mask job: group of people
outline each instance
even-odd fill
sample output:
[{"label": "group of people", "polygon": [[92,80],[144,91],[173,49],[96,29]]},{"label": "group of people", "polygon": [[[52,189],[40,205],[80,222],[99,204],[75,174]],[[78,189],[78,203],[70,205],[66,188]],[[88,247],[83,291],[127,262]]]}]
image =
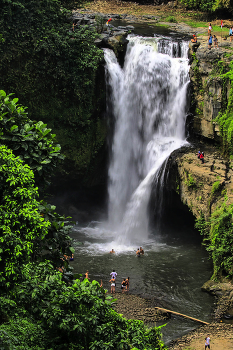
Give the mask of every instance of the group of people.
[{"label": "group of people", "polygon": [[197,159],[200,159],[203,165],[204,163],[204,152],[198,151],[197,157],[199,158]]},{"label": "group of people", "polygon": [[[109,281],[111,284],[111,294],[115,294],[116,282],[117,273],[116,273],[114,269],[110,274],[111,278]],[[122,293],[127,292],[125,291],[129,291],[129,283],[130,277],[126,278],[125,277],[121,283],[121,289]]]},{"label": "group of people", "polygon": [[142,247],[141,247],[139,248],[138,248],[136,252],[136,256],[139,257],[142,255],[144,255],[144,251]]},{"label": "group of people", "polygon": [[214,43],[214,47],[218,48],[218,40],[216,36],[217,35],[213,35],[212,37],[212,27],[211,23],[209,23],[208,32],[208,48],[211,49],[213,43]]},{"label": "group of people", "polygon": [[[108,281],[110,282],[111,290],[111,294],[114,294],[115,292],[116,284],[116,280],[117,274],[115,270],[114,270],[110,273],[111,279]],[[126,277],[128,278],[123,278],[123,280],[121,283],[121,289],[122,293],[129,291],[129,283],[130,277]],[[144,255],[144,251],[142,247],[139,247],[136,252],[136,256],[139,257],[142,255]],[[89,271],[87,270],[85,274],[84,272],[84,278],[90,280],[89,275]],[[113,249],[108,253],[113,254],[115,253],[115,250]],[[101,279],[101,283],[100,286],[101,288],[103,284]]]}]

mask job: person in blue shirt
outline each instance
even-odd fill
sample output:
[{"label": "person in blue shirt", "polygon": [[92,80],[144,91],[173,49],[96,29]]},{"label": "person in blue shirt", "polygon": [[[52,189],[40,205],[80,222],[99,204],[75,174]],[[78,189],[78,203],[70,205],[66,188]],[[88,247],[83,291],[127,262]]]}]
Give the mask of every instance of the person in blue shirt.
[{"label": "person in blue shirt", "polygon": [[208,41],[208,48],[211,49],[212,43],[212,36],[210,33]]}]

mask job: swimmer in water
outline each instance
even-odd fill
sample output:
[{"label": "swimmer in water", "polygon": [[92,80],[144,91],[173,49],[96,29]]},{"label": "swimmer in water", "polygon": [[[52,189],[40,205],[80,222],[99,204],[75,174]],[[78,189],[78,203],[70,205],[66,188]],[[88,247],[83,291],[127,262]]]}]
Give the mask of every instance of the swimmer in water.
[{"label": "swimmer in water", "polygon": [[109,253],[112,254],[116,253],[115,252],[113,248]]},{"label": "swimmer in water", "polygon": [[140,247],[140,254],[143,255],[144,255],[144,251],[142,247]]},{"label": "swimmer in water", "polygon": [[136,256],[139,257],[140,257],[140,249],[138,247],[138,250],[136,252]]}]

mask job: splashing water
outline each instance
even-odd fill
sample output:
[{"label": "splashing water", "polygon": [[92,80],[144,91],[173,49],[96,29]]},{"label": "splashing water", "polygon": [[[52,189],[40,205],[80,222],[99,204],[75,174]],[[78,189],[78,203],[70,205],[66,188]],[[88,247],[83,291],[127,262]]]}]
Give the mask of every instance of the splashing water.
[{"label": "splashing water", "polygon": [[111,160],[109,170],[109,224],[113,231],[117,232],[117,245],[127,245],[148,240],[148,220],[147,209],[150,196],[152,183],[162,185],[164,173],[163,166],[171,152],[185,144],[186,95],[189,81],[189,67],[187,55],[188,49],[188,42],[175,43],[165,39],[128,36],[129,41],[123,70],[119,65],[113,51],[104,49],[108,82],[111,88],[111,100],[115,121]]}]

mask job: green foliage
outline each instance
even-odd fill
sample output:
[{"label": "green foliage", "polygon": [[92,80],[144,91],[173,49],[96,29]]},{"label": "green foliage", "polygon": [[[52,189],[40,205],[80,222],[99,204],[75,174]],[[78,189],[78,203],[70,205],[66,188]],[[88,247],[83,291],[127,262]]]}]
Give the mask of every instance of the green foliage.
[{"label": "green foliage", "polygon": [[227,276],[231,278],[233,277],[233,224],[232,226],[233,205],[228,206],[224,203],[221,207],[216,210],[211,216],[210,221],[210,237],[211,241],[208,250],[211,252],[214,265],[214,273],[213,278],[217,278],[222,275]]},{"label": "green foliage", "polygon": [[213,261],[214,271],[212,278],[217,279],[221,278],[222,276],[226,276],[232,279],[233,277],[233,226],[232,222],[233,216],[233,205],[228,205],[228,207],[225,202],[212,213],[209,220],[205,220],[203,214],[200,217],[196,222],[195,226],[204,237],[203,242],[206,246],[207,251],[209,251],[211,255]]},{"label": "green foliage", "polygon": [[173,16],[168,16],[166,19],[167,22],[173,23],[177,23],[177,21],[175,17]]},{"label": "green foliage", "polygon": [[212,186],[211,193],[213,196],[221,189],[221,185],[220,181],[215,181],[217,182],[214,182]]},{"label": "green foliage", "polygon": [[0,146],[0,196],[1,200],[0,209],[0,228],[1,232],[0,243],[0,284],[8,287],[14,281],[20,280],[21,276],[21,264],[34,260],[38,260],[51,259],[54,265],[58,267],[62,265],[68,270],[68,262],[61,260],[64,254],[71,256],[74,251],[71,245],[71,239],[68,235],[71,228],[71,222],[65,217],[60,215],[55,212],[55,207],[42,201],[40,204],[37,200],[38,192],[34,184],[34,178],[32,170],[17,157],[5,146]]},{"label": "green foliage", "polygon": [[95,17],[96,25],[96,29],[97,33],[101,33],[103,32],[106,21],[106,18],[100,15],[96,15]]},{"label": "green foliage", "polygon": [[38,211],[38,204],[36,198],[38,195],[37,189],[34,185],[34,176],[28,165],[24,165],[22,160],[14,156],[10,150],[5,146],[0,146],[0,196],[1,200],[0,205],[0,229],[1,233],[0,242],[0,281],[2,286],[5,282],[7,287],[11,279],[16,280],[20,274],[20,265],[30,260],[33,254],[37,256],[37,250],[40,250],[40,242],[47,233],[50,222],[44,220]]},{"label": "green foliage", "polygon": [[98,83],[97,88],[98,68],[103,57],[103,51],[96,47],[94,43],[97,36],[95,29],[86,26],[76,27],[75,32],[71,30],[71,22],[67,19],[70,15],[64,7],[71,1],[47,0],[38,1],[34,0],[30,1],[22,0],[9,0],[0,2],[0,30],[6,42],[0,44],[0,73],[1,77],[0,88],[8,92],[15,91],[22,104],[28,105],[31,120],[42,120],[56,133],[58,141],[62,145],[63,151],[67,158],[67,165],[72,169],[74,165],[79,165],[79,172],[83,175],[103,145],[102,136],[96,133],[96,126],[99,122],[99,113],[102,106],[99,100],[104,100],[104,87]]},{"label": "green foliage", "polygon": [[0,340],[2,345],[3,343],[5,347],[2,349],[14,349],[19,350],[23,349],[32,350],[42,350],[46,348],[48,334],[47,336],[46,332],[42,328],[39,323],[33,323],[30,319],[24,318],[14,318],[9,323],[1,325],[0,332]]},{"label": "green foliage", "polygon": [[[37,326],[33,335],[30,339],[31,343],[28,345],[37,344],[43,349],[78,349],[82,350],[91,349],[124,349],[129,350],[133,348],[142,349],[156,349],[161,350],[165,348],[161,340],[160,329],[155,327],[149,330],[145,328],[142,321],[132,320],[126,320],[122,316],[117,314],[111,307],[112,301],[112,297],[106,297],[104,289],[100,287],[98,282],[94,281],[91,284],[86,278],[84,281],[76,280],[73,284],[67,285],[62,279],[62,273],[54,271],[53,266],[47,262],[38,264],[30,264],[22,266],[22,278],[21,282],[15,289],[10,292],[11,299],[17,303],[19,320],[26,317],[25,323],[17,331],[15,326],[18,320],[6,324],[4,328],[7,332],[8,336],[14,335],[20,343],[24,341],[22,329],[28,330],[29,336],[32,334],[33,327]],[[46,339],[46,346],[43,345]],[[40,339],[44,336],[44,340]]]},{"label": "green foliage", "polygon": [[48,227],[48,232],[44,240],[41,241],[41,249],[44,251],[43,258],[49,260],[53,262],[54,266],[58,267],[62,265],[67,270],[69,266],[67,261],[64,258],[63,260],[64,254],[71,257],[74,252],[74,248],[71,246],[72,242],[71,238],[69,236],[70,231],[73,226],[71,221],[66,217],[59,214],[55,212],[56,207],[43,201],[38,204],[38,211],[45,221],[51,223]]},{"label": "green foliage", "polygon": [[185,184],[187,185],[189,189],[194,189],[198,186],[197,185],[194,179],[191,174],[188,174],[186,181],[185,179]]},{"label": "green foliage", "polygon": [[11,149],[12,149],[15,155],[20,157],[24,162],[28,164],[33,171],[35,175],[36,182],[39,184],[43,183],[50,177],[53,170],[57,165],[60,160],[64,158],[60,153],[61,148],[60,145],[55,143],[55,136],[57,135],[51,133],[51,129],[48,129],[42,121],[36,122],[29,119],[26,110],[26,108],[18,104],[18,98],[11,98],[12,94],[8,95],[2,90],[0,90],[0,139],[1,143],[6,145]]},{"label": "green foliage", "polygon": [[230,93],[228,98],[224,98],[227,100],[227,104],[225,110],[224,110],[220,113],[216,119],[216,120],[220,127],[220,131],[223,138],[222,144],[224,153],[229,156],[233,155],[233,62],[231,62],[230,65],[230,70],[226,73],[221,76],[225,79],[229,79],[231,84],[231,88]]},{"label": "green foliage", "polygon": [[227,10],[231,12],[232,12],[233,5],[233,1],[231,0],[210,0],[206,1],[202,0],[181,0],[181,2],[186,8],[187,9],[196,10],[194,9],[199,10],[210,13],[219,10]]}]

